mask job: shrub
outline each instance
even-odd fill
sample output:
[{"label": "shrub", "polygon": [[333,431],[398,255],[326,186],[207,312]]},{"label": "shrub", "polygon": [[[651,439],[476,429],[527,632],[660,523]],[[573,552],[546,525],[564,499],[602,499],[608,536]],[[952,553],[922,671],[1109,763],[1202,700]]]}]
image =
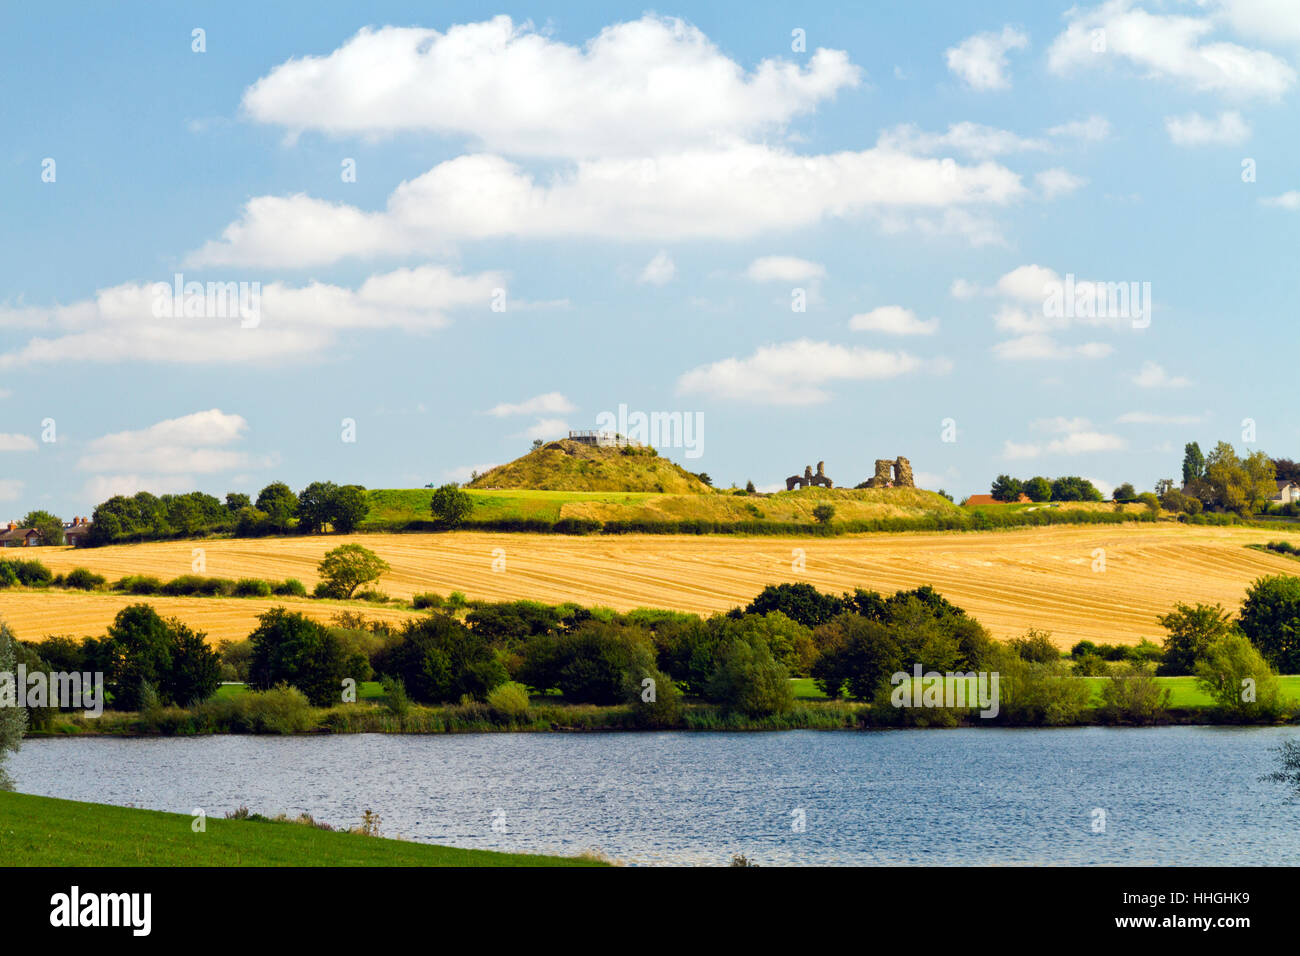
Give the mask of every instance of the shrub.
[{"label": "shrub", "polygon": [[400,720],[408,714],[411,704],[403,683],[400,679],[384,676],[381,680],[381,687],[384,697],[384,706],[386,710]]},{"label": "shrub", "polygon": [[1060,653],[1052,643],[1049,632],[1034,628],[1030,628],[1025,635],[1019,638],[1014,638],[1007,642],[1008,646],[1022,659],[1029,662],[1042,663],[1054,662],[1060,659]]},{"label": "shrub", "polygon": [[501,717],[510,720],[515,720],[527,714],[530,706],[530,700],[527,690],[523,685],[511,681],[500,685],[490,691],[487,697],[487,703],[492,710]]},{"label": "shrub", "polygon": [[241,578],[234,583],[233,592],[235,596],[244,597],[266,597],[272,595],[272,588],[270,583],[264,580],[256,578]]},{"label": "shrub", "polygon": [[820,524],[829,524],[836,512],[834,505],[824,503],[816,506],[812,512],[813,518]]},{"label": "shrub", "polygon": [[90,591],[103,586],[107,583],[105,577],[93,573],[86,568],[78,567],[69,572],[64,578],[64,587]]},{"label": "shrub", "polygon": [[2,563],[9,565],[17,578],[17,582],[28,587],[38,588],[49,587],[53,579],[53,573],[39,561],[34,559],[12,559]]},{"label": "shrub", "polygon": [[458,621],[444,615],[434,615],[407,623],[399,641],[376,655],[375,666],[380,672],[402,680],[408,693],[417,701],[432,703],[457,701],[466,695],[478,700],[484,700],[490,691],[507,681],[508,675],[488,642]]},{"label": "shrub", "polygon": [[999,661],[995,669],[999,676],[999,720],[1011,724],[1058,726],[1077,723],[1090,702],[1091,692],[1088,683],[1072,677],[1063,663],[1058,660],[1048,663],[1028,662],[1011,647],[999,649]]},{"label": "shrub", "polygon": [[280,685],[263,691],[251,691],[234,698],[240,702],[248,730],[254,733],[286,734],[299,733],[314,730],[316,726],[316,718],[309,698],[294,686]]},{"label": "shrub", "polygon": [[[24,709],[15,707],[0,707],[0,790],[12,790],[13,783],[4,766],[8,753],[19,750],[26,727],[26,713]],[[0,621],[0,673],[12,674],[16,671],[17,643],[10,629]]]},{"label": "shrub", "polygon": [[556,636],[542,635],[530,639],[524,649],[519,675],[520,680],[540,691],[557,687],[569,702],[608,705],[627,701],[633,687],[639,691],[642,679],[658,674],[653,646],[649,634],[642,628],[589,619],[571,632]]},{"label": "shrub", "polygon": [[313,705],[323,707],[339,702],[344,678],[354,677],[351,663],[346,656],[341,642],[321,624],[299,613],[275,607],[258,617],[259,625],[249,637],[252,647],[248,683],[254,688],[268,690],[280,684],[287,684],[299,689]]},{"label": "shrub", "polygon": [[412,599],[412,605],[414,609],[419,610],[441,608],[445,602],[441,595],[431,592],[425,592],[414,595]]},{"label": "shrub", "polygon": [[1168,634],[1164,642],[1164,655],[1156,674],[1162,676],[1186,676],[1194,673],[1197,660],[1201,658],[1210,644],[1234,630],[1229,616],[1220,605],[1197,604],[1193,606],[1179,602],[1173,610],[1157,619]]},{"label": "shrub", "polygon": [[1218,638],[1207,647],[1195,666],[1198,683],[1215,701],[1222,715],[1233,720],[1270,719],[1282,712],[1277,677],[1260,651],[1243,634],[1230,632]]},{"label": "shrub", "polygon": [[1103,685],[1101,714],[1109,721],[1122,723],[1149,724],[1163,716],[1169,705],[1170,691],[1156,683],[1153,669],[1149,665],[1125,664]]},{"label": "shrub", "polygon": [[474,499],[455,484],[443,484],[433,492],[430,505],[432,515],[439,526],[446,529],[450,529],[460,525],[467,519],[474,507]]},{"label": "shrub", "polygon": [[375,603],[388,603],[391,599],[389,595],[383,592],[372,589],[368,589],[356,592],[353,596],[354,599]]},{"label": "shrub", "polygon": [[0,588],[6,588],[15,586],[19,583],[17,574],[12,562],[6,561],[0,561]]},{"label": "shrub", "polygon": [[122,591],[134,595],[150,595],[162,593],[163,584],[157,577],[140,575],[130,575],[120,579],[111,586],[113,590]]},{"label": "shrub", "polygon": [[282,596],[305,597],[307,593],[305,586],[301,581],[295,578],[289,578],[272,586],[272,593],[276,596]]}]

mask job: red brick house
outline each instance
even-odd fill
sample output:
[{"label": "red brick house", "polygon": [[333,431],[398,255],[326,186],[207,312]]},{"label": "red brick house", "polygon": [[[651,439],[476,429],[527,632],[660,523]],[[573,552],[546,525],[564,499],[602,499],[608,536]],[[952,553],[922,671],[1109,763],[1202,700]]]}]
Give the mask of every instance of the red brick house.
[{"label": "red brick house", "polygon": [[11,521],[3,532],[0,532],[0,547],[7,548],[37,546],[40,542],[40,536],[35,528],[19,528],[16,523]]}]

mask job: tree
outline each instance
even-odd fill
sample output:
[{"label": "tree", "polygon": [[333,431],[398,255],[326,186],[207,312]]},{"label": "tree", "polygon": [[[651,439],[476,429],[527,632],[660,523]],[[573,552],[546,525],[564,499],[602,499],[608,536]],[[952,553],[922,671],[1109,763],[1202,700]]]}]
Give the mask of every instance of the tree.
[{"label": "tree", "polygon": [[169,626],[150,605],[142,603],[124,607],[107,630],[107,646],[111,657],[106,675],[107,688],[112,695],[114,708],[124,710],[138,710],[143,699],[143,685],[147,684],[156,689],[162,685],[171,667],[172,634]]},{"label": "tree", "polygon": [[177,704],[186,705],[206,700],[216,693],[221,681],[221,659],[208,645],[204,633],[196,632],[175,618],[167,622],[170,633],[170,665],[162,680],[159,690],[163,697]]},{"label": "tree", "polygon": [[226,509],[232,514],[238,514],[243,508],[252,507],[252,501],[248,495],[243,493],[232,493],[226,494],[225,505]]},{"label": "tree", "polygon": [[448,529],[453,528],[463,523],[472,511],[474,504],[473,498],[467,493],[463,491],[453,482],[441,486],[435,490],[431,500],[431,512],[439,525]]},{"label": "tree", "polygon": [[1078,476],[1062,476],[1054,480],[1052,484],[1052,501],[1103,501],[1103,495],[1089,480]]},{"label": "tree", "polygon": [[765,641],[759,638],[749,641],[731,641],[721,649],[716,667],[708,683],[706,692],[708,699],[717,702],[727,711],[738,712],[750,717],[760,717],[787,712],[793,708],[793,694],[787,670],[773,656]]},{"label": "tree", "polygon": [[1278,575],[1258,579],[1248,591],[1242,606],[1239,621],[1239,628],[1270,664],[1280,672],[1290,674],[1300,673],[1300,577]]},{"label": "tree", "polygon": [[712,487],[713,482],[711,477],[707,472],[702,472],[695,475],[704,485]]},{"label": "tree", "polygon": [[1204,478],[1209,487],[1212,503],[1224,510],[1244,513],[1248,511],[1246,491],[1247,478],[1244,465],[1229,442],[1218,442],[1213,452],[1206,458]]},{"label": "tree", "polygon": [[991,496],[998,502],[1014,502],[1018,501],[1023,491],[1023,482],[1008,475],[1002,474],[995,479],[991,486]]},{"label": "tree", "polygon": [[1275,471],[1276,479],[1282,481],[1291,481],[1300,484],[1300,463],[1287,458],[1273,459]]},{"label": "tree", "polygon": [[1185,445],[1185,454],[1182,469],[1183,482],[1185,486],[1205,476],[1205,459],[1197,442],[1190,442]]},{"label": "tree", "polygon": [[830,523],[836,511],[835,506],[827,503],[823,503],[816,506],[812,512],[813,518],[819,523],[825,525]]},{"label": "tree", "polygon": [[298,529],[304,533],[313,534],[323,531],[326,525],[331,524],[335,510],[335,502],[339,489],[335,483],[327,481],[323,482],[318,481],[311,483],[298,494],[297,502]]},{"label": "tree", "polygon": [[369,498],[364,487],[357,485],[345,485],[338,489],[334,499],[331,524],[335,532],[348,533],[356,529],[369,513]]},{"label": "tree", "polygon": [[1118,670],[1102,687],[1102,711],[1110,721],[1138,724],[1148,724],[1153,722],[1167,710],[1171,696],[1171,691],[1157,683],[1153,669],[1147,664],[1127,663],[1120,666]]},{"label": "tree", "polygon": [[26,528],[35,528],[39,534],[42,545],[51,546],[56,546],[64,544],[63,523],[60,518],[44,510],[37,510],[26,513],[19,526]]},{"label": "tree", "polygon": [[746,484],[745,489],[747,493],[752,494],[756,493],[756,488],[752,480],[747,480]]},{"label": "tree", "polygon": [[1257,451],[1250,454],[1242,463],[1244,471],[1243,493],[1247,509],[1252,513],[1261,511],[1267,504],[1270,498],[1276,494],[1276,469],[1272,460],[1263,451]]},{"label": "tree", "polygon": [[538,438],[533,440],[531,447],[531,451],[536,451],[542,448],[544,444],[542,439]]},{"label": "tree", "polygon": [[1200,687],[1212,697],[1226,715],[1239,719],[1269,717],[1275,715],[1279,709],[1277,676],[1257,649],[1241,633],[1229,633],[1213,642],[1196,665],[1195,671]]},{"label": "tree", "polygon": [[845,609],[841,598],[819,592],[812,585],[804,583],[785,583],[778,585],[769,585],[742,611],[732,611],[732,615],[738,617],[744,614],[766,614],[773,611],[780,611],[788,617],[806,627],[815,627],[830,620]]},{"label": "tree", "polygon": [[292,519],[297,515],[298,499],[284,482],[273,482],[262,489],[257,498],[256,509],[266,514],[266,522],[271,530],[282,533],[289,530]]},{"label": "tree", "polygon": [[282,683],[295,687],[316,707],[328,706],[341,700],[342,680],[354,676],[355,666],[348,658],[339,639],[321,624],[297,612],[288,612],[281,607],[268,610],[258,618],[259,624],[249,637],[252,648],[249,670],[249,684],[256,689],[268,690]]},{"label": "tree", "polygon": [[1042,476],[1037,476],[1024,483],[1023,493],[1034,502],[1045,502],[1051,499],[1052,490],[1050,481]]},{"label": "tree", "polygon": [[508,674],[486,638],[474,632],[450,616],[435,615],[407,623],[400,641],[387,655],[377,660],[377,668],[390,676],[401,680],[408,694],[417,701],[428,703],[456,702],[466,695],[483,701],[491,691],[508,680]]},{"label": "tree", "polygon": [[390,569],[390,565],[369,549],[355,543],[340,546],[327,553],[318,566],[318,572],[331,594],[349,600],[359,587],[378,580],[383,573]]},{"label": "tree", "polygon": [[1186,676],[1194,673],[1196,661],[1203,657],[1210,644],[1235,630],[1228,613],[1219,605],[1197,604],[1193,606],[1180,602],[1168,613],[1157,619],[1166,632],[1163,658],[1156,673],[1161,676]]},{"label": "tree", "polygon": [[1124,482],[1115,488],[1112,495],[1112,500],[1119,502],[1127,502],[1135,500],[1137,496],[1136,490],[1133,484],[1129,482]]},{"label": "tree", "polygon": [[[0,790],[13,790],[13,782],[3,766],[8,752],[19,750],[26,727],[26,709],[15,706],[0,706]],[[16,671],[17,642],[8,626],[0,621],[0,674],[14,675]]]},{"label": "tree", "polygon": [[1171,491],[1174,490],[1174,484],[1172,479],[1165,478],[1157,480],[1154,486],[1154,491],[1157,496],[1162,498]]}]

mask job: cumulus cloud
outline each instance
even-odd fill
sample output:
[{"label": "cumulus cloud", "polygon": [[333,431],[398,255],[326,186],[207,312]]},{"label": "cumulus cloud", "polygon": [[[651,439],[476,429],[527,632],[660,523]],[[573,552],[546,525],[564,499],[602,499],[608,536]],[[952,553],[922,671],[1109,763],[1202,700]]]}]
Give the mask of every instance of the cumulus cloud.
[{"label": "cumulus cloud", "polygon": [[749,72],[722,52],[701,30],[679,19],[647,15],[638,20],[608,26],[582,46],[568,45],[503,15],[486,21],[453,26],[446,31],[394,26],[364,30],[327,55],[293,58],[277,66],[245,90],[242,106],[250,118],[292,131],[317,130],[334,135],[381,134],[418,130],[465,137],[480,148],[516,155],[575,157],[650,154],[743,139],[773,130],[860,82],[861,72],[842,50],[817,49],[803,66],[780,59],[765,59]]},{"label": "cumulus cloud", "polygon": [[638,283],[660,286],[669,282],[676,276],[676,266],[669,254],[665,251],[660,251],[650,260],[642,270],[638,278]]},{"label": "cumulus cloud", "polygon": [[1182,426],[1198,424],[1204,421],[1204,416],[1198,415],[1174,415],[1135,411],[1121,414],[1116,421],[1123,424],[1177,425]]},{"label": "cumulus cloud", "polygon": [[826,277],[826,271],[823,265],[805,259],[788,256],[768,256],[755,259],[746,270],[746,277],[757,282],[775,281],[790,282],[808,281]]},{"label": "cumulus cloud", "polygon": [[355,289],[317,282],[295,287],[278,281],[262,286],[256,300],[257,324],[245,328],[241,314],[217,314],[204,304],[205,316],[159,316],[159,302],[175,302],[170,283],[129,283],[99,291],[95,298],[67,306],[0,308],[0,329],[35,329],[43,332],[10,352],[0,353],[0,369],[32,364],[74,360],[96,362],[146,361],[185,364],[207,364],[273,360],[286,361],[317,357],[337,342],[338,334],[350,330],[400,329],[413,333],[446,326],[449,311],[478,307],[487,313],[495,290],[505,285],[500,273],[462,275],[440,266],[421,266],[371,276]]},{"label": "cumulus cloud", "polygon": [[1273,197],[1266,197],[1260,201],[1264,205],[1294,211],[1300,210],[1300,191],[1293,190]]},{"label": "cumulus cloud", "polygon": [[1062,343],[1050,336],[1034,333],[1021,336],[998,343],[991,349],[997,357],[1004,360],[1018,361],[1029,360],[1062,360],[1072,358],[1095,359],[1103,358],[1113,353],[1113,347],[1106,343],[1092,342],[1073,345]]},{"label": "cumulus cloud", "polygon": [[850,328],[856,331],[871,331],[900,336],[911,335],[933,335],[938,329],[939,323],[937,319],[921,320],[910,310],[900,306],[881,306],[869,312],[853,316],[849,322]]},{"label": "cumulus cloud", "polygon": [[1004,26],[1001,32],[988,32],[976,34],[967,38],[945,52],[945,58],[949,70],[972,89],[982,91],[1007,89],[1011,85],[1007,74],[1008,62],[1006,53],[1028,47],[1029,39],[1026,34],[1010,26]]},{"label": "cumulus cloud", "polygon": [[678,379],[678,391],[682,394],[697,394],[761,404],[808,405],[826,401],[831,397],[825,387],[831,382],[841,380],[884,380],[914,372],[946,373],[952,366],[946,359],[922,359],[906,353],[848,347],[802,339],[795,341],[762,347],[746,358],[729,358],[692,369]]},{"label": "cumulus cloud", "polygon": [[1225,111],[1216,118],[1207,118],[1195,112],[1180,116],[1166,117],[1165,126],[1170,139],[1175,145],[1186,146],[1213,145],[1235,145],[1244,142],[1251,134],[1250,126],[1237,111]]},{"label": "cumulus cloud", "polygon": [[1128,445],[1120,436],[1096,431],[1086,419],[1079,418],[1071,419],[1059,417],[1031,422],[1031,429],[1058,433],[1062,436],[1046,442],[1033,442],[1019,443],[1009,440],[1003,444],[1003,458],[1016,459],[1029,459],[1047,455],[1069,456],[1092,453],[1124,450]]},{"label": "cumulus cloud", "polygon": [[1159,364],[1153,361],[1143,362],[1141,369],[1133,378],[1133,382],[1140,387],[1149,388],[1172,388],[1185,387],[1192,384],[1190,379],[1180,376],[1172,376]]},{"label": "cumulus cloud", "polygon": [[1050,200],[1066,195],[1083,187],[1087,183],[1087,179],[1076,175],[1062,168],[1053,168],[1035,174],[1035,181],[1044,198]]},{"label": "cumulus cloud", "polygon": [[549,392],[529,398],[517,403],[501,403],[489,410],[488,414],[498,417],[504,417],[520,415],[551,414],[565,414],[575,410],[576,406],[560,392]]},{"label": "cumulus cloud", "polygon": [[655,160],[603,159],[579,162],[574,168],[553,173],[544,181],[500,156],[466,155],[445,162],[394,189],[384,211],[368,212],[306,196],[256,197],[246,204],[241,217],[189,257],[194,265],[317,266],[349,257],[369,257],[438,249],[450,241],[508,237],[537,239],[582,236],[622,240],[739,239],[887,209],[1005,205],[1026,194],[1019,175],[993,162],[968,165],[881,148],[808,156],[767,145],[745,144],[659,156]]},{"label": "cumulus cloud", "polygon": [[1002,155],[1033,151],[1045,151],[1051,149],[1051,145],[1043,140],[1023,137],[1010,131],[971,122],[960,122],[950,125],[945,133],[925,133],[913,124],[901,124],[883,132],[878,139],[877,146],[928,155],[952,151],[963,153],[977,159],[986,159]]},{"label": "cumulus cloud", "polygon": [[1048,50],[1048,68],[1059,74],[1104,66],[1122,60],[1139,69],[1144,76],[1171,81],[1195,90],[1237,97],[1277,98],[1294,86],[1296,71],[1283,59],[1265,51],[1246,47],[1229,41],[1209,39],[1218,27],[1212,18],[1172,14],[1151,14],[1130,0],[1109,0],[1091,9],[1075,7],[1066,13],[1070,23],[1055,39]]},{"label": "cumulus cloud", "polygon": [[28,435],[17,433],[0,433],[0,452],[25,451],[35,450],[37,446],[35,440]]},{"label": "cumulus cloud", "polygon": [[246,420],[240,416],[211,409],[178,418],[161,421],[142,430],[117,432],[92,440],[77,463],[79,469],[95,472],[150,472],[156,475],[209,474],[245,467],[249,462],[247,454],[227,447],[240,439],[248,428]]}]

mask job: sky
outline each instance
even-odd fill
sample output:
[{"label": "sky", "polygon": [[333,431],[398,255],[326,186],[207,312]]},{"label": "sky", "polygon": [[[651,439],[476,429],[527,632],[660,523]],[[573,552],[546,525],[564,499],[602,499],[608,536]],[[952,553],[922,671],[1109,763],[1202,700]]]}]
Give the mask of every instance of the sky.
[{"label": "sky", "polygon": [[273,480],[411,487],[467,478],[545,441],[635,413],[680,414],[693,434],[655,434],[664,455],[715,480],[771,490],[818,460],[837,485],[868,479],[878,458],[908,457],[922,486],[961,496],[984,491],[997,473],[1088,476],[1102,488],[1178,476],[1185,441],[1300,458],[1294,384],[1300,173],[1300,5],[1288,0],[1112,0],[1102,3],[877,2],[817,11],[787,3],[599,4],[280,4],[80,3],[8,10],[0,51],[0,521],[42,507],[70,519],[116,492],[255,491]]}]

